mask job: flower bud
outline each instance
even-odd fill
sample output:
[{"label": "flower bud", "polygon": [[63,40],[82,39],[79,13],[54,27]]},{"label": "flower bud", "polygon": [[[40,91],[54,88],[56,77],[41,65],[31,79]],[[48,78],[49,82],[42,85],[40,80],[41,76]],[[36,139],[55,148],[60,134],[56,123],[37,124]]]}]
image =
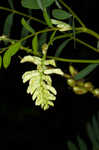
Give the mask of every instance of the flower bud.
[{"label": "flower bud", "polygon": [[84,86],[88,91],[92,91],[94,87],[91,82],[86,82],[85,84],[84,82]]},{"label": "flower bud", "polygon": [[92,91],[93,95],[99,98],[99,88],[97,88]]},{"label": "flower bud", "polygon": [[48,48],[48,44],[46,43],[45,42],[42,46],[42,53],[45,54],[46,54]]},{"label": "flower bud", "polygon": [[75,82],[76,84],[75,80],[71,79],[67,79],[67,84],[72,87],[75,86]]},{"label": "flower bud", "polygon": [[69,71],[72,76],[75,77],[73,76],[77,75],[78,72],[77,71],[71,64],[69,67]]},{"label": "flower bud", "polygon": [[76,94],[80,95],[84,94],[88,92],[87,89],[83,88],[84,87],[75,86],[74,85],[73,90],[75,93]]}]

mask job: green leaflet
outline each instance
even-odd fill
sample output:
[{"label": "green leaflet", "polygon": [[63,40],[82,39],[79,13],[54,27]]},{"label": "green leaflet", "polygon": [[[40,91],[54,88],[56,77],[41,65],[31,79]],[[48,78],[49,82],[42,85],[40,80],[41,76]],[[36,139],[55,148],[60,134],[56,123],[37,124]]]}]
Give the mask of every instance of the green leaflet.
[{"label": "green leaflet", "polygon": [[95,135],[98,141],[99,141],[99,125],[97,121],[95,116],[93,116],[92,119],[92,124]]},{"label": "green leaflet", "polygon": [[58,48],[56,51],[55,55],[56,57],[60,56],[61,53],[65,46],[69,43],[71,39],[68,39],[62,43]]},{"label": "green leaflet", "polygon": [[5,69],[9,66],[11,61],[11,57],[17,53],[21,45],[21,43],[19,42],[16,43],[10,46],[8,50],[4,53],[3,60],[3,65]]},{"label": "green leaflet", "polygon": [[46,8],[44,8],[43,11],[43,16],[46,22],[49,27],[53,27],[52,24],[50,17],[48,15]]},{"label": "green leaflet", "polygon": [[86,76],[96,68],[99,64],[91,64],[89,65],[79,72],[74,78],[76,80],[78,80],[84,78]]},{"label": "green leaflet", "polygon": [[43,6],[42,0],[37,0],[37,3],[41,10],[43,10],[44,7]]},{"label": "green leaflet", "polygon": [[11,9],[14,9],[13,1],[15,0],[8,0],[9,6],[10,4]]},{"label": "green leaflet", "polygon": [[79,147],[80,150],[87,150],[87,146],[85,142],[78,136],[77,135],[77,139]]},{"label": "green leaflet", "polygon": [[56,32],[57,31],[53,31],[53,32],[50,37],[50,39],[48,43],[48,47],[50,44],[53,45],[53,40],[55,36]]},{"label": "green leaflet", "polygon": [[[41,6],[39,2],[39,6],[37,0],[22,0],[21,3],[23,7],[31,9],[41,9]],[[55,0],[41,0],[43,1],[39,0],[42,2],[42,6],[45,8],[50,7],[48,6],[52,5]]]},{"label": "green leaflet", "polygon": [[2,57],[0,55],[0,70],[2,66]]},{"label": "green leaflet", "polygon": [[61,20],[67,19],[71,17],[72,15],[69,13],[63,10],[59,9],[53,9],[52,14],[54,18]]},{"label": "green leaflet", "polygon": [[5,69],[8,68],[9,64],[10,66],[11,58],[10,54],[7,50],[4,54],[3,59],[3,65]]},{"label": "green leaflet", "polygon": [[99,146],[98,141],[97,141],[95,136],[94,131],[91,125],[88,123],[87,125],[87,129],[88,135],[91,141],[93,146],[95,149],[99,148]]},{"label": "green leaflet", "polygon": [[67,144],[69,150],[78,150],[78,148],[74,145],[76,144],[74,144],[70,141],[68,141]]},{"label": "green leaflet", "polygon": [[3,30],[3,34],[9,36],[10,34],[13,22],[13,20],[14,14],[12,13],[8,15],[5,21]]},{"label": "green leaflet", "polygon": [[38,42],[39,46],[39,51],[41,51],[41,48],[44,43],[46,43],[47,39],[47,32],[44,32],[44,34],[43,32],[39,38],[39,44]]},{"label": "green leaflet", "polygon": [[29,32],[34,33],[35,33],[35,31],[28,23],[23,17],[21,20],[21,22],[25,29],[27,29]]},{"label": "green leaflet", "polygon": [[35,35],[32,41],[32,44],[33,52],[36,54],[38,50],[38,39],[37,35]]}]

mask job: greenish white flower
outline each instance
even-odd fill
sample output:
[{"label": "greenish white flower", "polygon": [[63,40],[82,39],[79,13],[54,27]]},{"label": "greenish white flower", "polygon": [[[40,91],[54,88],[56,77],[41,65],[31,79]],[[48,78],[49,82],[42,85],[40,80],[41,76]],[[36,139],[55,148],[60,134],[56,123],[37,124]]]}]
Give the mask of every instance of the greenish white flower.
[{"label": "greenish white flower", "polygon": [[30,56],[25,56],[21,61],[21,63],[27,62],[31,62],[37,65],[37,70],[28,71],[26,72],[22,75],[23,83],[27,82],[28,81],[29,81],[29,85],[27,89],[27,93],[32,95],[32,100],[35,101],[35,105],[37,106],[41,106],[41,108],[43,108],[45,110],[49,108],[49,106],[54,106],[54,103],[53,102],[56,98],[57,91],[56,90],[52,85],[52,80],[50,76],[49,75],[49,74],[53,74],[53,73],[61,75],[65,75],[64,74],[61,69],[57,68],[48,69],[48,65],[52,65],[52,66],[56,67],[56,65],[55,61],[51,59],[52,60],[44,60],[43,64],[42,61],[42,59],[38,57],[32,56],[28,55]]},{"label": "greenish white flower", "polygon": [[62,21],[57,20],[55,19],[51,19],[52,24],[56,25],[59,29],[59,31],[67,31],[72,30],[72,27],[68,24]]}]

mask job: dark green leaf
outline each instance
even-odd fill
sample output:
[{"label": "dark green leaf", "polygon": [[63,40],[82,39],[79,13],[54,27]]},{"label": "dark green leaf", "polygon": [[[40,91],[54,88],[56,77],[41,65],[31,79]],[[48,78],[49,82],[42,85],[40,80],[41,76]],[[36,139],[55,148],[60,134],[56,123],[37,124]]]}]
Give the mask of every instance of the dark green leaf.
[{"label": "dark green leaf", "polygon": [[[21,38],[22,38],[28,35],[30,32],[27,30],[26,29],[23,25],[21,31],[21,36],[20,34]],[[22,45],[25,45],[26,41],[25,39],[22,43]],[[29,24],[30,19],[29,21],[28,19],[27,23]]]},{"label": "dark green leaf", "polygon": [[37,35],[35,36],[34,37],[32,41],[32,46],[34,53],[37,53],[38,49],[38,39]]},{"label": "dark green leaf", "polygon": [[67,144],[69,150],[78,150],[78,148],[74,145],[76,144],[74,144],[70,141],[68,141]]},{"label": "dark green leaf", "polygon": [[54,18],[61,20],[67,19],[71,17],[72,15],[69,13],[63,10],[59,9],[53,9],[52,14]]},{"label": "dark green leaf", "polygon": [[2,66],[2,57],[0,55],[0,70]]},{"label": "dark green leaf", "polygon": [[93,129],[89,123],[87,125],[87,129],[88,135],[94,148],[96,149],[99,148],[99,145],[96,139]]},{"label": "dark green leaf", "polygon": [[80,150],[87,150],[87,147],[85,142],[78,136],[77,139],[79,147]]},{"label": "dark green leaf", "polygon": [[9,36],[10,34],[13,22],[13,20],[14,14],[12,13],[8,15],[5,21],[3,30],[3,34]]},{"label": "dark green leaf", "polygon": [[99,64],[91,64],[89,65],[79,72],[74,78],[76,80],[82,79],[83,78],[93,71]]},{"label": "dark green leaf", "polygon": [[68,39],[62,43],[58,48],[56,51],[55,55],[56,57],[60,56],[61,53],[65,46],[69,43],[71,39]]},{"label": "dark green leaf", "polygon": [[45,33],[42,33],[39,39],[39,44],[38,42],[39,46],[39,48],[40,50],[42,46],[45,42],[46,44],[47,38],[47,32],[43,32]]},{"label": "dark green leaf", "polygon": [[10,4],[11,9],[14,9],[13,1],[15,0],[8,0],[9,6]]},{"label": "dark green leaf", "polygon": [[[23,7],[31,9],[41,9],[39,5],[38,4],[37,0],[22,0],[21,2]],[[42,4],[43,8],[46,8],[50,6],[55,0],[42,0]]]},{"label": "dark green leaf", "polygon": [[92,121],[93,125],[92,123],[94,131],[94,132],[97,139],[99,142],[99,126],[95,116],[92,117]]},{"label": "dark green leaf", "polygon": [[21,22],[25,29],[27,29],[29,32],[34,33],[35,33],[34,29],[27,23],[28,22],[24,20],[26,19],[22,18],[21,21]]}]

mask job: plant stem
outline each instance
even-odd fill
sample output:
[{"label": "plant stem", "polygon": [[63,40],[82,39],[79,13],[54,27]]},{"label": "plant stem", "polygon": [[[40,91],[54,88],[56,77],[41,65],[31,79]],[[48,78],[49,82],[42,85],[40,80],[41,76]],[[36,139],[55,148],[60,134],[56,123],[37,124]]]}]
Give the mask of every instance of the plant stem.
[{"label": "plant stem", "polygon": [[65,62],[76,63],[99,63],[99,59],[97,60],[92,60],[78,59],[69,59],[57,57],[51,56],[47,56],[47,58],[49,58],[53,59],[57,61]]},{"label": "plant stem", "polygon": [[46,25],[46,23],[41,20],[38,19],[34,17],[30,16],[26,14],[13,9],[11,9],[4,7],[0,6],[0,9],[3,10],[7,11],[20,15],[28,18],[35,21],[43,24]]}]

